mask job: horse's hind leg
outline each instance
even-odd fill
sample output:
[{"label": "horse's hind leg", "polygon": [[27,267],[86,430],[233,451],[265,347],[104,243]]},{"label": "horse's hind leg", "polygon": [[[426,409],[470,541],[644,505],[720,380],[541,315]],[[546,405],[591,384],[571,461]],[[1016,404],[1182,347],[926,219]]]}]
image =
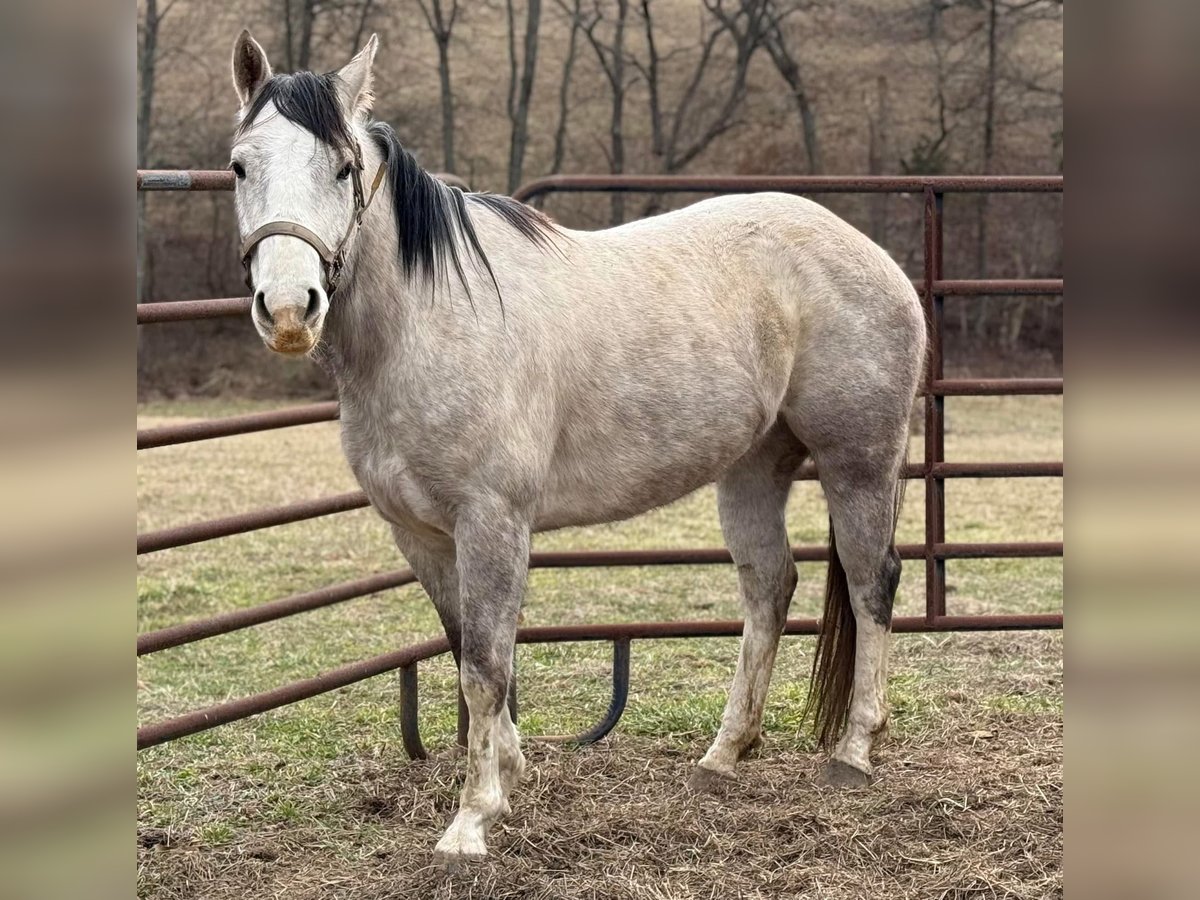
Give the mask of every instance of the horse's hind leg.
[{"label": "horse's hind leg", "polygon": [[824,782],[844,786],[866,786],[872,771],[870,753],[875,736],[883,730],[888,716],[886,697],[888,644],[894,599],[902,566],[893,542],[897,507],[897,478],[903,451],[890,458],[866,459],[858,447],[846,447],[839,452],[814,452],[829,507],[837,555],[844,570],[854,624],[853,684],[845,729],[823,773]]},{"label": "horse's hind leg", "polygon": [[718,504],[723,533],[737,569],[745,623],[737,669],[718,735],[695,772],[690,784],[696,789],[708,789],[735,775],[737,761],[760,742],[763,709],[778,645],[797,580],[785,526],[785,507],[795,473],[806,452],[791,432],[781,425],[775,427],[760,445],[736,463],[718,483]]}]

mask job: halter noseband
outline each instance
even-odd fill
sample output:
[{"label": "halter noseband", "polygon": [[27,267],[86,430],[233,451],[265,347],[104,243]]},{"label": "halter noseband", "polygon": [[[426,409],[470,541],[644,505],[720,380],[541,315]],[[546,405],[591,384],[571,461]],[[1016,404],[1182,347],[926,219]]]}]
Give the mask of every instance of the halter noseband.
[{"label": "halter noseband", "polygon": [[247,285],[253,290],[251,275],[251,255],[258,244],[268,236],[281,235],[297,237],[311,246],[319,255],[324,270],[327,296],[333,296],[345,266],[348,249],[383,179],[386,168],[386,159],[381,163],[372,182],[369,195],[365,193],[363,179],[364,163],[360,144],[355,140],[352,146],[353,162],[351,173],[355,208],[354,215],[346,233],[335,249],[331,250],[320,237],[311,230],[299,224],[285,220],[277,220],[269,222],[253,231],[243,242],[240,249],[242,262],[246,272]]}]

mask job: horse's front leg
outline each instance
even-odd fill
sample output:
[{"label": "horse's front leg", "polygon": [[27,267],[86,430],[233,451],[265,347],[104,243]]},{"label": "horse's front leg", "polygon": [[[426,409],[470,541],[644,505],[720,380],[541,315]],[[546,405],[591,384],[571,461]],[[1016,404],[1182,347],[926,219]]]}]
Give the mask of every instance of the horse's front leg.
[{"label": "horse's front leg", "polygon": [[435,861],[451,869],[486,855],[486,834],[491,824],[508,811],[508,792],[522,776],[524,765],[517,733],[506,708],[517,620],[526,583],[531,532],[527,520],[503,502],[477,503],[460,515],[454,533],[460,594],[461,646],[460,680],[470,715],[467,754],[467,769],[456,817],[435,848]]}]

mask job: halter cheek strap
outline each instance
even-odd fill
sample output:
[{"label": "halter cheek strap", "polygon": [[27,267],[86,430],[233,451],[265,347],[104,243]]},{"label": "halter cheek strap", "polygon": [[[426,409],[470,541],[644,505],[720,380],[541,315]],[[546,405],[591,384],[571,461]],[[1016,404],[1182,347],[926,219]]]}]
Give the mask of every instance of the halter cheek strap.
[{"label": "halter cheek strap", "polygon": [[318,254],[321,260],[325,276],[327,294],[332,296],[336,289],[344,269],[349,248],[366,212],[374,198],[386,172],[386,159],[380,163],[371,185],[369,195],[364,191],[363,176],[364,166],[361,147],[356,140],[352,149],[354,160],[351,172],[355,209],[353,217],[347,231],[335,249],[331,250],[320,237],[311,230],[297,223],[281,220],[269,222],[253,231],[243,242],[240,249],[241,258],[246,271],[247,285],[253,289],[251,274],[251,257],[256,246],[267,237],[279,235],[296,237],[310,245]]}]

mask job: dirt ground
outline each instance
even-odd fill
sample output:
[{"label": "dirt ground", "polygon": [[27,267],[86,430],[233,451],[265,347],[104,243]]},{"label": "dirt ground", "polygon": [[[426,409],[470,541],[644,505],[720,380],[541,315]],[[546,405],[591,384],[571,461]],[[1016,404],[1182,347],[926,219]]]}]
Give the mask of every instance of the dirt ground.
[{"label": "dirt ground", "polygon": [[347,823],[379,824],[378,840],[364,846],[357,859],[323,851],[320,828],[271,829],[244,843],[208,849],[182,833],[139,832],[139,869],[156,884],[155,897],[404,898],[756,898],[760,897],[883,898],[1053,897],[1061,895],[1062,811],[1062,727],[1054,720],[1031,723],[1026,716],[998,711],[982,719],[947,716],[941,741],[885,745],[875,783],[865,792],[844,792],[815,785],[816,756],[771,747],[744,763],[741,778],[721,796],[695,795],[683,786],[703,743],[684,751],[658,740],[620,737],[580,751],[536,743],[529,748],[530,774],[515,800],[512,815],[492,831],[491,858],[463,874],[445,875],[430,866],[431,847],[453,810],[460,763],[444,754],[433,761],[364,766],[350,761],[332,776],[349,781]]},{"label": "dirt ground", "polygon": [[447,875],[431,866],[432,847],[454,811],[463,763],[445,749],[428,761],[408,762],[399,750],[334,758],[304,790],[323,794],[326,804],[305,801],[306,815],[283,819],[271,813],[279,801],[264,789],[274,775],[249,768],[210,770],[203,789],[205,806],[235,813],[244,825],[233,835],[191,832],[185,827],[138,828],[139,885],[142,896],[158,898],[552,898],[833,898],[1041,898],[1061,896],[1063,812],[1061,636],[1047,634],[978,635],[940,638],[941,643],[897,638],[897,670],[936,668],[939,655],[979,662],[959,668],[956,680],[923,682],[922,723],[884,741],[876,756],[876,781],[864,792],[824,788],[814,782],[821,760],[804,734],[768,733],[766,746],[742,764],[739,781],[717,795],[693,794],[685,783],[711,735],[657,737],[616,733],[598,745],[577,749],[530,740],[528,777],[514,795],[512,814],[490,833],[490,858],[461,874]]}]

